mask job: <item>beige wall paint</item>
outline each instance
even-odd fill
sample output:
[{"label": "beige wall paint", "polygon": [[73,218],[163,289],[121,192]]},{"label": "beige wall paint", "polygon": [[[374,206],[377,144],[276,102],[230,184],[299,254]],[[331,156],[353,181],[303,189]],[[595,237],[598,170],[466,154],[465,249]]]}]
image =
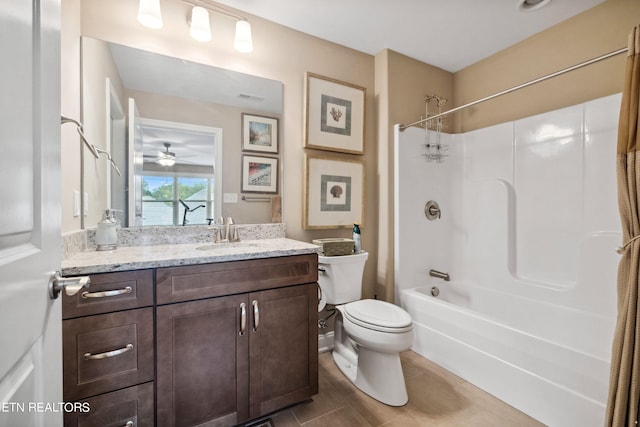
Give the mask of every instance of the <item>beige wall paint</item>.
[{"label": "beige wall paint", "polygon": [[[80,4],[80,0],[64,0],[62,4],[61,41],[61,114],[80,121]],[[62,209],[62,222],[61,227],[63,233],[76,230],[81,228],[81,217],[73,217],[73,190],[80,192],[81,188],[81,145],[80,138],[73,124],[66,124],[61,127],[61,148],[62,156],[61,161],[62,183],[61,199]]]},{"label": "beige wall paint", "polygon": [[[111,90],[115,95],[122,108],[126,108],[124,89],[117,69],[107,44],[91,38],[86,38],[81,41],[82,49],[81,61],[82,77],[82,110],[81,119],[83,124],[85,136],[90,143],[103,150],[111,152],[110,143],[107,139],[109,124],[106,119]],[[88,197],[89,214],[84,217],[85,228],[93,228],[102,218],[104,209],[111,206],[109,194],[104,191],[109,174],[113,173],[110,163],[103,154],[97,160],[88,150],[84,149],[83,154],[83,178],[84,190]],[[108,78],[112,89],[107,89],[106,82]],[[124,171],[123,165],[118,166]]]},{"label": "beige wall paint", "polygon": [[[458,72],[454,74],[455,105],[462,105],[615,50],[626,47],[628,32],[640,22],[640,2],[636,0],[608,0],[603,3]],[[455,132],[464,132],[561,108],[619,92],[622,88],[624,69],[624,54],[606,60],[475,106],[456,114]]]},{"label": "beige wall paint", "polygon": [[[394,167],[393,162],[394,148],[393,125],[398,124],[406,124],[420,120],[425,113],[425,96],[435,94],[452,102],[453,96],[453,74],[439,68],[426,64],[390,50],[385,50],[376,56],[376,98],[379,117],[378,138],[378,173],[380,205],[378,211],[379,236],[380,242],[384,242],[378,249],[377,291],[385,300],[393,301],[394,252],[394,223],[393,206],[394,202],[393,181]],[[450,130],[451,123],[446,123],[446,130]],[[434,111],[431,103],[430,112]]]},{"label": "beige wall paint", "polygon": [[[63,109],[79,111],[78,20],[81,16],[81,33],[96,38],[282,81],[284,85],[284,112],[281,125],[285,147],[283,157],[285,169],[282,193],[284,197],[283,215],[289,237],[306,241],[323,237],[350,237],[350,229],[309,231],[302,229],[303,164],[305,152],[329,155],[335,154],[303,149],[304,73],[309,71],[363,86],[367,89],[366,104],[365,156],[334,155],[338,157],[362,158],[366,163],[365,214],[363,231],[363,248],[371,253],[365,272],[365,297],[377,292],[381,298],[392,299],[393,261],[393,153],[392,124],[416,121],[424,111],[424,95],[434,93],[449,99],[448,108],[468,102],[601,54],[624,47],[629,29],[640,21],[639,0],[608,0],[602,4],[454,74],[439,69],[391,51],[384,51],[374,57],[250,16],[253,29],[255,49],[251,54],[239,54],[232,49],[233,21],[214,15],[214,41],[204,45],[189,38],[186,23],[188,6],[177,0],[162,0],[165,27],[160,30],[150,30],[139,25],[135,18],[137,2],[130,0],[63,0]],[[449,121],[450,131],[462,132],[559,108],[621,91],[624,58],[620,56],[467,110]],[[79,184],[78,142],[72,132],[66,137],[63,129],[63,197]],[[63,231],[79,229],[79,221],[70,218],[71,206],[63,199]]]},{"label": "beige wall paint", "polygon": [[[239,54],[232,48],[235,21],[219,15],[213,15],[214,41],[204,44],[191,39],[188,34],[187,19],[189,6],[177,0],[161,0],[164,26],[161,30],[146,29],[136,21],[137,0],[81,0],[81,34],[87,36],[211,65],[282,81],[284,85],[284,110],[281,125],[281,133],[284,143],[284,182],[282,193],[284,198],[283,215],[288,237],[304,241],[326,237],[351,237],[351,229],[309,231],[302,229],[303,166],[305,152],[331,156],[362,159],[365,163],[365,214],[362,220],[363,246],[371,255],[365,269],[364,296],[370,296],[374,294],[377,265],[377,208],[378,204],[376,172],[377,168],[374,99],[374,57],[287,28],[249,15],[254,39],[254,53]],[[366,87],[365,152],[363,156],[336,154],[303,148],[304,83],[307,71]],[[63,216],[69,216],[69,211],[63,206]],[[63,157],[71,155],[65,150]]]}]

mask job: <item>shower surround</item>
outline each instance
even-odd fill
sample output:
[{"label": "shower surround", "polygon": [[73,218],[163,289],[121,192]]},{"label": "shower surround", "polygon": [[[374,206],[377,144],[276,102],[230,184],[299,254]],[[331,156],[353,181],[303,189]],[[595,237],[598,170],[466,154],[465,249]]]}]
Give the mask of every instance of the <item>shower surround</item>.
[{"label": "shower surround", "polygon": [[[396,125],[395,154],[395,299],[413,316],[416,335],[414,350],[549,426],[603,425],[606,404],[612,339],[616,313],[616,275],[621,234],[617,205],[615,158],[620,95],[614,95],[583,104],[463,134],[440,136],[450,148],[445,163],[430,163],[423,157],[424,129],[410,128],[401,133]],[[423,208],[430,199],[440,204],[441,218],[429,222]],[[450,283],[428,275],[429,269],[450,273]],[[441,293],[433,298],[431,288],[435,286]]]}]

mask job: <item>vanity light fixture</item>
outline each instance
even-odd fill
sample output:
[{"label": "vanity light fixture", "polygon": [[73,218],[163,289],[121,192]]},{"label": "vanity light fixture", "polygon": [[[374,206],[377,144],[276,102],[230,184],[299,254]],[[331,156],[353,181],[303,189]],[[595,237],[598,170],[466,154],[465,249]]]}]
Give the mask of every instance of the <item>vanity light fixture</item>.
[{"label": "vanity light fixture", "polygon": [[211,41],[211,31],[209,19],[209,13],[215,13],[237,20],[234,42],[234,47],[238,52],[247,53],[253,51],[253,47],[251,29],[250,23],[244,17],[226,9],[209,0],[182,0],[182,2],[193,6],[191,14],[190,24],[190,35],[195,39],[201,41]]},{"label": "vanity light fixture", "polygon": [[210,23],[209,12],[208,10],[200,6],[194,6],[191,13],[190,30],[190,36],[195,39],[199,41],[206,42],[212,39]]},{"label": "vanity light fixture", "polygon": [[242,53],[249,53],[253,51],[252,35],[251,31],[251,27],[248,21],[244,20],[238,20],[236,24],[236,30],[234,42],[234,48],[238,51]]},{"label": "vanity light fixture", "polygon": [[[253,52],[253,47],[251,26],[246,18],[222,7],[210,0],[181,0],[182,2],[192,6],[191,15],[187,21],[190,28],[189,32],[192,38],[205,42],[212,40],[211,32],[210,13],[216,13],[233,19],[237,21],[234,42],[234,47],[238,52],[245,53]],[[148,28],[159,29],[163,26],[159,0],[139,0],[138,21]]]},{"label": "vanity light fixture", "polygon": [[137,18],[140,23],[145,26],[149,28],[156,29],[162,28],[163,24],[159,0],[140,0]]}]

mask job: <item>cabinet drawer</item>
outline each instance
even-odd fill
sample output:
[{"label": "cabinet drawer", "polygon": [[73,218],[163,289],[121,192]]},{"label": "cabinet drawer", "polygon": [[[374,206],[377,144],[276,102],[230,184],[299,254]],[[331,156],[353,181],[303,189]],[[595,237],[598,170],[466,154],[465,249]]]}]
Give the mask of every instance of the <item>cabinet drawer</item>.
[{"label": "cabinet drawer", "polygon": [[144,384],[104,394],[83,400],[83,408],[87,408],[88,412],[79,411],[64,413],[64,427],[87,427],[120,426],[142,427],[154,425],[153,382]]},{"label": "cabinet drawer", "polygon": [[63,393],[65,401],[71,401],[153,380],[153,308],[139,309],[67,320],[63,320]]},{"label": "cabinet drawer", "polygon": [[207,264],[158,269],[156,273],[156,292],[157,304],[162,304],[242,293],[307,283],[317,282],[317,254],[309,254],[284,257]]},{"label": "cabinet drawer", "polygon": [[153,270],[148,270],[99,274],[91,275],[91,282],[88,288],[82,290],[73,296],[67,296],[63,291],[62,305],[63,319],[73,318],[83,316],[117,311],[153,305]]}]

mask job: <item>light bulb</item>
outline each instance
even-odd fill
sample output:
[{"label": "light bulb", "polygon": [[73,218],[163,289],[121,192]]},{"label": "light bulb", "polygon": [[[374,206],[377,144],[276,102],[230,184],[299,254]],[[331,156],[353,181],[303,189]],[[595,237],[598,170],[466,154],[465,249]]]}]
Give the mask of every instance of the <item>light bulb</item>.
[{"label": "light bulb", "polygon": [[137,18],[140,23],[145,26],[149,28],[156,29],[162,28],[163,24],[161,13],[159,0],[140,0],[138,13]]},{"label": "light bulb", "polygon": [[157,163],[163,166],[169,167],[174,165],[175,163],[175,158],[161,158],[157,160]]},{"label": "light bulb", "polygon": [[191,37],[199,41],[206,42],[212,39],[209,16],[209,12],[205,8],[198,6],[194,6],[192,10],[191,19],[190,29],[190,33]]},{"label": "light bulb", "polygon": [[234,48],[238,51],[244,53],[248,53],[253,51],[253,45],[252,40],[251,27],[248,21],[244,20],[239,20],[236,25],[236,30],[234,44]]}]

